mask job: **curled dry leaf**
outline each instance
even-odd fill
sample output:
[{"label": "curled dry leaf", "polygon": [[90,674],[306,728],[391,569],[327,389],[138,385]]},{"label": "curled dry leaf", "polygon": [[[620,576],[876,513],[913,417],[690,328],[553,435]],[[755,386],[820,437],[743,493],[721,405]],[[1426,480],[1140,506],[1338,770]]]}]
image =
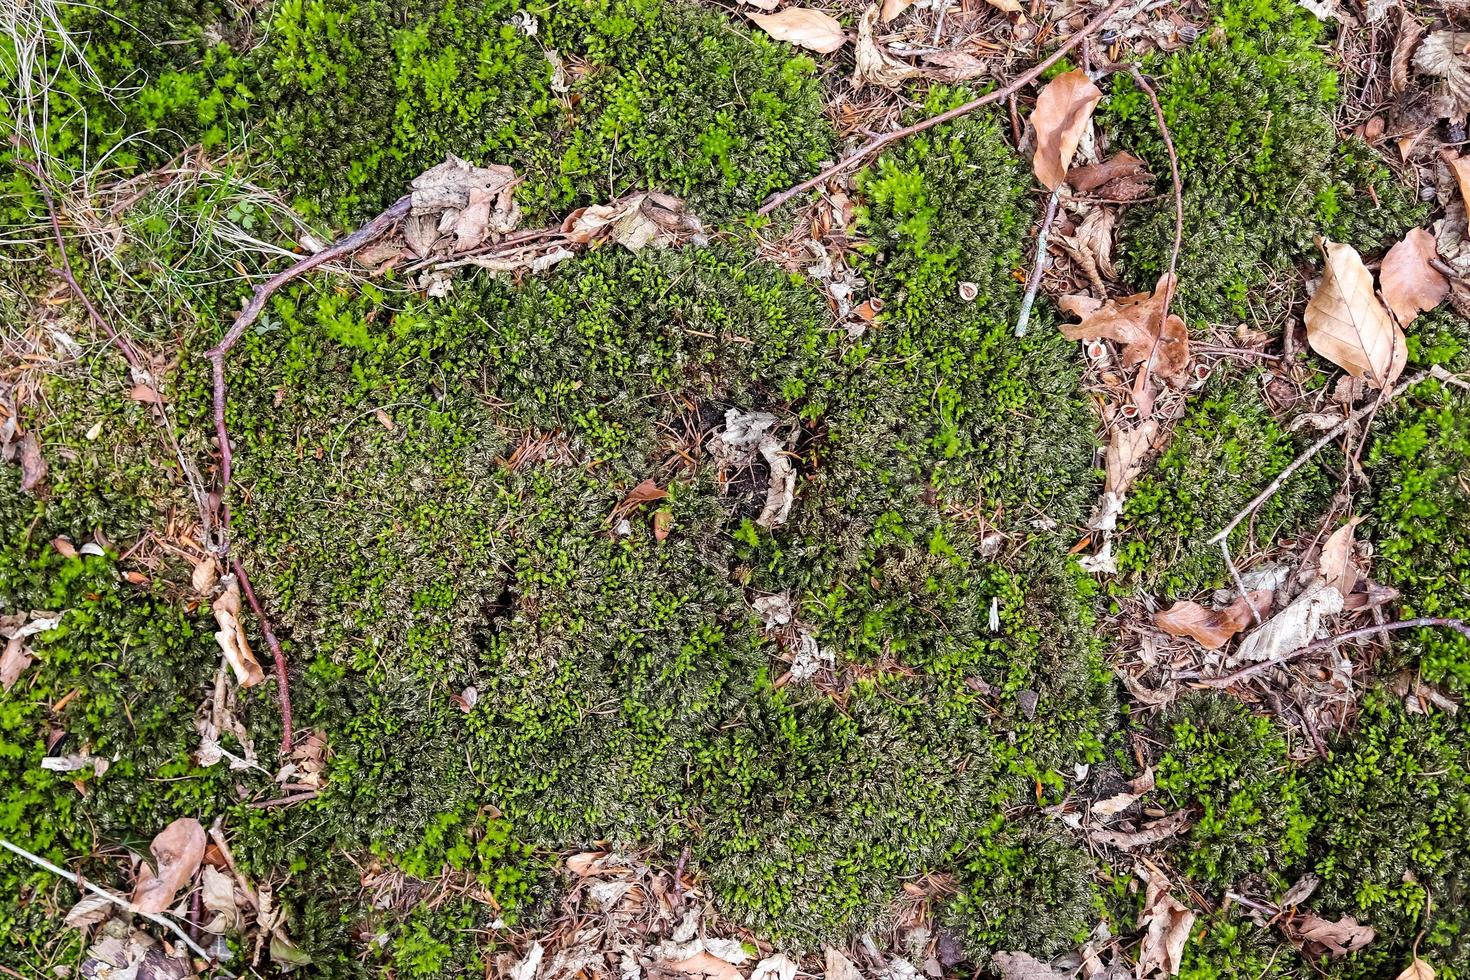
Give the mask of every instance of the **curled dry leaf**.
[{"label": "curled dry leaf", "polygon": [[19,439],[19,460],[21,468],[20,487],[22,491],[32,492],[44,482],[48,466],[35,433],[28,431]]},{"label": "curled dry leaf", "polygon": [[1257,590],[1238,598],[1224,609],[1211,609],[1191,601],[1176,602],[1170,609],[1154,613],[1154,624],[1174,636],[1190,636],[1208,650],[1219,650],[1236,634],[1252,623],[1255,615],[1264,615],[1269,611],[1273,595],[1272,590]]},{"label": "curled dry leaf", "polygon": [[1123,496],[1143,470],[1143,462],[1159,432],[1159,422],[1149,418],[1139,425],[1130,429],[1119,425],[1114,428],[1104,455],[1105,473],[1105,491]]},{"label": "curled dry leaf", "polygon": [[1151,846],[1176,836],[1186,830],[1192,822],[1188,811],[1181,810],[1152,822],[1135,831],[1121,831],[1091,830],[1090,835],[1095,842],[1123,850]]},{"label": "curled dry leaf", "polygon": [[662,248],[688,241],[702,241],[703,228],[696,216],[686,213],[682,200],[656,191],[634,194],[605,205],[595,205],[572,212],[563,222],[561,230],[572,243],[586,244],[596,239],[608,238],[635,252],[647,246]]},{"label": "curled dry leaf", "polygon": [[1105,819],[1115,816],[1134,804],[1141,797],[1155,788],[1155,777],[1153,768],[1149,767],[1140,776],[1129,781],[1129,790],[1091,804],[1090,812],[1093,817]]},{"label": "curled dry leaf", "polygon": [[1358,577],[1357,569],[1354,562],[1354,530],[1363,518],[1354,518],[1333,532],[1324,543],[1318,563],[1318,576],[1344,596],[1351,593]]},{"label": "curled dry leaf", "polygon": [[1062,334],[1072,340],[1110,339],[1123,345],[1123,364],[1129,366],[1148,361],[1151,372],[1168,380],[1181,381],[1186,378],[1189,361],[1188,329],[1178,315],[1164,316],[1164,301],[1172,288],[1170,278],[1167,274],[1159,280],[1154,292],[1136,294],[1101,304],[1083,297],[1065,296],[1058,301],[1063,310],[1081,318],[1081,323],[1061,325]]},{"label": "curled dry leaf", "polygon": [[1437,254],[1434,237],[1425,229],[1415,228],[1410,230],[1404,239],[1393,246],[1384,258],[1380,269],[1379,282],[1383,299],[1401,327],[1407,327],[1420,313],[1437,307],[1449,294],[1449,280],[1431,265]]},{"label": "curled dry leaf", "polygon": [[154,861],[154,867],[144,863],[140,868],[131,901],[140,911],[155,914],[163,912],[171,905],[178,890],[190,881],[203,859],[206,843],[206,834],[199,822],[192,818],[178,818],[155,837],[150,846]]},{"label": "curled dry leaf", "polygon": [[921,55],[920,59],[924,66],[924,75],[929,78],[951,84],[976,79],[988,73],[988,64],[978,57],[963,51],[940,51]]},{"label": "curled dry leaf", "polygon": [[0,656],[0,688],[7,692],[16,683],[24,671],[32,664],[34,659],[26,645],[24,637],[15,636],[6,640],[4,649]]},{"label": "curled dry leaf", "polygon": [[1470,212],[1470,155],[1457,155],[1448,150],[1443,150],[1441,156],[1455,180],[1461,196],[1462,202]]},{"label": "curled dry leaf", "polygon": [[1174,899],[1170,893],[1168,879],[1150,866],[1145,876],[1147,883],[1143,920],[1147,925],[1147,931],[1140,946],[1137,970],[1138,977],[1147,977],[1155,968],[1169,975],[1177,975],[1181,966],[1184,948],[1196,918],[1195,913]]},{"label": "curled dry leaf", "polygon": [[1375,930],[1368,926],[1359,924],[1352,916],[1344,916],[1335,922],[1309,914],[1289,918],[1284,923],[1288,936],[1310,953],[1342,956],[1365,947],[1376,938]]},{"label": "curled dry leaf", "polygon": [[732,964],[706,951],[702,950],[693,955],[677,961],[664,961],[661,965],[674,972],[683,974],[693,980],[744,980],[741,971]]},{"label": "curled dry leaf", "polygon": [[202,904],[205,911],[213,916],[203,927],[204,931],[217,935],[238,931],[242,927],[244,920],[235,898],[234,882],[231,876],[210,865],[203,866],[202,887]]},{"label": "curled dry leaf", "polygon": [[1308,341],[1313,350],[1352,375],[1380,388],[1391,385],[1402,371],[1407,359],[1406,337],[1374,294],[1372,277],[1357,251],[1348,245],[1323,240],[1322,245],[1327,260],[1321,283],[1309,302],[1305,315]]},{"label": "curled dry leaf", "polygon": [[613,510],[610,519],[615,521],[629,514],[642,505],[666,499],[668,495],[667,489],[659,486],[652,478],[644,480],[634,487]]},{"label": "curled dry leaf", "polygon": [[790,7],[776,13],[748,15],[758,26],[773,38],[821,53],[832,53],[842,47],[846,38],[840,23],[834,18],[823,12],[803,7]]},{"label": "curled dry leaf", "polygon": [[853,82],[855,88],[872,85],[895,90],[906,80],[922,74],[919,69],[889,54],[875,39],[874,26],[879,16],[879,6],[871,3],[860,20],[855,48],[855,66]]},{"label": "curled dry leaf", "polygon": [[1077,147],[1090,121],[1091,116],[1102,95],[1101,91],[1080,68],[1057,76],[1043,88],[1039,95],[1030,121],[1035,130],[1036,147],[1033,159],[1033,167],[1038,180],[1050,190],[1056,190],[1064,181]]},{"label": "curled dry leaf", "polygon": [[1050,965],[1029,954],[1022,952],[997,952],[992,959],[992,966],[1002,980],[1068,980],[1070,975],[1053,969]]},{"label": "curled dry leaf", "polygon": [[[1150,186],[1153,179],[1142,160],[1126,152],[1119,152],[1098,163],[1070,168],[1067,174],[1067,182],[1077,191],[1084,194],[1098,191],[1116,181],[1141,180]],[[1103,197],[1114,197],[1117,195],[1102,193]]]},{"label": "curled dry leaf", "polygon": [[1416,956],[1411,964],[1407,967],[1397,976],[1396,980],[1435,980],[1436,972],[1428,962]]},{"label": "curled dry leaf", "polygon": [[87,894],[70,909],[65,917],[64,922],[68,927],[80,929],[106,921],[117,907],[111,899],[95,894]]},{"label": "curled dry leaf", "polygon": [[224,578],[225,588],[215,599],[211,607],[219,629],[214,635],[239,684],[245,688],[264,682],[264,672],[251,650],[242,625],[239,619],[241,608],[239,584],[234,574]]},{"label": "curled dry leaf", "polygon": [[1315,639],[1325,618],[1336,614],[1344,608],[1343,594],[1325,580],[1318,578],[1308,585],[1289,605],[1247,636],[1231,659],[1231,663],[1254,662],[1272,659],[1292,652],[1306,645]]},{"label": "curled dry leaf", "polygon": [[514,191],[519,181],[512,167],[502,165],[477,166],[449,153],[444,161],[412,180],[412,210],[404,226],[405,239],[417,257],[465,251],[481,244],[493,235],[507,233],[519,225],[520,213],[514,201]]}]

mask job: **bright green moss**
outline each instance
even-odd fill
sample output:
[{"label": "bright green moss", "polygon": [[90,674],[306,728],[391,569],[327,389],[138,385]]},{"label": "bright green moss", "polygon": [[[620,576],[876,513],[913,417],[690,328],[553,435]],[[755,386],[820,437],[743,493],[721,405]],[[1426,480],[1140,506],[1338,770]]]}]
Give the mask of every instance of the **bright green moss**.
[{"label": "bright green moss", "polygon": [[[1315,233],[1371,251],[1419,220],[1424,210],[1359,143],[1339,143],[1332,115],[1338,100],[1337,75],[1321,46],[1324,26],[1303,9],[1285,0],[1226,1],[1217,6],[1215,24],[1197,43],[1146,66],[1156,85],[1179,159],[1185,196],[1185,234],[1179,265],[1178,307],[1188,318],[1238,320],[1274,270],[1283,270],[1311,249]],[[1119,75],[1098,115],[1114,147],[1143,157],[1162,183],[1169,179],[1168,159],[1150,103],[1126,75]],[[1172,202],[1168,198],[1130,211],[1118,237],[1124,268],[1135,285],[1148,286],[1166,269],[1175,226]]]},{"label": "bright green moss", "polygon": [[[1176,425],[1167,450],[1129,492],[1116,541],[1120,571],[1144,591],[1176,596],[1228,584],[1220,549],[1206,542],[1297,456],[1298,440],[1278,426],[1261,392],[1259,376],[1249,375],[1243,378],[1213,380],[1193,394],[1184,418]],[[1291,536],[1310,523],[1330,496],[1331,484],[1327,475],[1331,452],[1320,454],[1296,472],[1274,495],[1232,533],[1229,543],[1235,557]]]}]

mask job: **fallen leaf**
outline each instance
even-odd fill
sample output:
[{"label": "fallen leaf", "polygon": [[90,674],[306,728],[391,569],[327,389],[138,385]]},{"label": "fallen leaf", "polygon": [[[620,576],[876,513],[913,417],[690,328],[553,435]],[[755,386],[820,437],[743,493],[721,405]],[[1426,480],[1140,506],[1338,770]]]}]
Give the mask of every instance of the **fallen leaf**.
[{"label": "fallen leaf", "polygon": [[1153,767],[1149,767],[1138,777],[1130,781],[1128,791],[1113,796],[1093,803],[1089,809],[1092,817],[1106,819],[1115,816],[1131,806],[1144,795],[1155,788],[1155,779]]},{"label": "fallen leaf", "polygon": [[1285,927],[1288,934],[1297,943],[1315,951],[1335,956],[1342,956],[1367,946],[1376,938],[1375,930],[1368,926],[1359,924],[1352,916],[1344,916],[1336,921],[1331,921],[1309,914],[1285,919]]},{"label": "fallen leaf", "polygon": [[824,951],[824,980],[863,980],[863,975],[850,958],[835,947],[827,946]]},{"label": "fallen leaf", "polygon": [[881,15],[882,22],[886,24],[894,19],[910,7],[916,0],[882,0]]},{"label": "fallen leaf", "polygon": [[1268,660],[1294,651],[1310,643],[1317,636],[1323,619],[1342,611],[1344,600],[1342,594],[1328,582],[1318,578],[1311,583],[1286,607],[1246,637],[1230,660],[1231,664]]},{"label": "fallen leaf", "polygon": [[1256,590],[1238,598],[1224,609],[1212,609],[1191,601],[1178,601],[1169,609],[1155,613],[1153,618],[1155,625],[1174,636],[1190,636],[1207,650],[1219,650],[1235,635],[1254,621],[1253,607],[1256,615],[1263,615],[1269,611],[1273,595],[1272,590]]},{"label": "fallen leaf", "polygon": [[1080,302],[1083,298],[1065,296],[1058,302],[1065,311],[1081,317],[1082,323],[1061,325],[1063,335],[1072,340],[1112,340],[1122,344],[1124,367],[1148,361],[1153,374],[1178,382],[1185,378],[1189,361],[1188,329],[1178,315],[1163,316],[1164,302],[1170,283],[1166,273],[1152,293],[1139,293],[1097,305],[1095,300]]},{"label": "fallen leaf", "polygon": [[1470,43],[1470,33],[1439,30],[1430,33],[1419,45],[1413,57],[1413,64],[1419,71],[1440,78],[1438,114],[1443,117],[1461,119],[1470,111],[1470,68],[1464,52]]},{"label": "fallen leaf", "polygon": [[202,596],[209,596],[219,581],[220,575],[220,566],[218,561],[214,556],[209,556],[194,566],[191,575],[191,583],[195,591]]},{"label": "fallen leaf", "polygon": [[846,39],[841,24],[834,18],[823,12],[803,7],[789,7],[773,14],[747,14],[770,37],[821,53],[832,53],[842,47]]},{"label": "fallen leaf", "polygon": [[147,932],[131,927],[123,916],[114,916],[103,923],[96,941],[88,949],[76,972],[85,980],[182,980],[199,976],[191,964],[185,949],[180,944],[173,954]]},{"label": "fallen leaf", "polygon": [[1104,455],[1105,475],[1104,491],[1123,495],[1142,471],[1144,459],[1158,434],[1159,426],[1157,421],[1150,419],[1131,429],[1119,425],[1114,428]]},{"label": "fallen leaf", "polygon": [[855,46],[855,66],[853,81],[855,89],[870,85],[897,90],[905,80],[921,75],[919,68],[890,55],[874,38],[874,25],[880,13],[878,5],[871,3],[859,21],[857,40]]},{"label": "fallen leaf", "polygon": [[110,766],[110,760],[105,757],[96,756],[85,751],[64,756],[47,756],[40,759],[40,767],[44,770],[59,772],[78,772],[91,768],[98,777],[104,774]]},{"label": "fallen leaf", "polygon": [[1000,980],[1068,980],[1070,975],[1053,969],[1047,964],[1024,952],[997,952],[992,958],[992,967],[999,974]]},{"label": "fallen leaf", "polygon": [[683,201],[670,195],[646,191],[603,205],[596,205],[574,211],[563,221],[562,231],[573,243],[584,244],[599,238],[610,238],[635,253],[648,245],[661,249],[688,240],[701,240],[703,229],[699,219],[685,212]]},{"label": "fallen leaf", "polygon": [[655,540],[661,542],[666,540],[670,535],[673,522],[673,512],[667,508],[663,508],[655,512],[652,526]]},{"label": "fallen leaf", "polygon": [[7,692],[16,683],[23,672],[33,663],[34,659],[21,636],[13,636],[6,641],[3,654],[0,654],[0,688]]},{"label": "fallen leaf", "polygon": [[1151,867],[1146,875],[1147,887],[1142,921],[1147,924],[1147,930],[1139,950],[1137,973],[1138,977],[1146,977],[1155,968],[1169,975],[1176,975],[1180,971],[1184,948],[1196,918],[1196,914],[1171,896],[1168,879]]},{"label": "fallen leaf", "polygon": [[1279,904],[1282,909],[1293,909],[1307,900],[1319,887],[1321,880],[1317,875],[1309,873],[1294,883],[1282,897]]},{"label": "fallen leaf", "polygon": [[799,968],[797,963],[782,953],[776,953],[759,961],[754,968],[750,976],[750,980],[793,980]]},{"label": "fallen leaf", "polygon": [[668,495],[668,490],[660,486],[651,478],[642,481],[631,490],[613,510],[610,518],[615,521],[620,518],[625,516],[645,504],[666,499]]},{"label": "fallen leaf", "polygon": [[703,980],[744,980],[740,970],[730,963],[708,952],[702,950],[692,956],[676,961],[666,961],[662,964],[673,971],[694,978],[703,978]]},{"label": "fallen leaf", "polygon": [[1354,518],[1333,532],[1324,543],[1318,563],[1318,575],[1345,597],[1352,592],[1357,579],[1357,570],[1354,563],[1354,530],[1363,518]]},{"label": "fallen leaf", "polygon": [[1383,299],[1401,327],[1407,327],[1420,313],[1437,307],[1449,294],[1449,280],[1431,265],[1437,254],[1434,237],[1428,230],[1416,228],[1410,230],[1403,240],[1393,246],[1384,258],[1380,268],[1379,281]]},{"label": "fallen leaf", "polygon": [[139,911],[154,914],[163,912],[171,905],[178,890],[190,881],[202,861],[206,844],[205,831],[196,819],[179,817],[155,837],[150,846],[154,861],[153,867],[146,863],[141,865],[131,901]]},{"label": "fallen leaf", "polygon": [[1416,956],[1412,963],[1399,974],[1396,980],[1435,980],[1436,972],[1428,962]]},{"label": "fallen leaf", "polygon": [[1154,177],[1147,170],[1146,165],[1142,160],[1126,152],[1119,152],[1096,164],[1073,167],[1067,172],[1067,183],[1080,194],[1088,194],[1096,192],[1098,196],[1111,200],[1133,200],[1152,193]]},{"label": "fallen leaf", "polygon": [[1407,361],[1406,337],[1374,294],[1372,277],[1356,250],[1348,245],[1323,240],[1326,263],[1321,283],[1309,303],[1304,316],[1309,344],[1317,353],[1354,376],[1380,388],[1393,384]]},{"label": "fallen leaf", "polygon": [[52,540],[51,544],[54,550],[63,557],[69,559],[77,558],[79,554],[73,543],[68,539],[64,537],[57,537]]},{"label": "fallen leaf", "polygon": [[64,924],[72,928],[80,929],[103,922],[111,917],[116,904],[109,899],[99,895],[87,894],[70,909],[64,919]]},{"label": "fallen leaf", "polygon": [[215,917],[203,925],[204,931],[216,935],[238,931],[244,921],[235,898],[234,883],[231,876],[207,864],[203,866],[202,887],[202,902],[205,912],[212,913]]},{"label": "fallen leaf", "polygon": [[1024,8],[1018,0],[985,0],[990,6],[1009,15],[1018,15],[1024,18]]},{"label": "fallen leaf", "polygon": [[1050,190],[1056,190],[1064,181],[1077,147],[1090,121],[1092,114],[1103,93],[1080,68],[1058,76],[1046,85],[1039,94],[1030,120],[1036,134],[1036,148],[1033,158],[1033,167],[1038,180]]},{"label": "fallen leaf", "polygon": [[432,254],[462,252],[477,246],[493,236],[511,231],[519,224],[520,212],[514,201],[514,191],[519,182],[513,168],[504,165],[476,166],[452,154],[446,154],[446,160],[411,180],[412,207],[404,228],[406,242],[419,258]]},{"label": "fallen leaf", "polygon": [[219,629],[214,636],[241,687],[251,687],[264,681],[265,674],[250,648],[244,629],[239,619],[241,609],[239,585],[235,575],[225,576],[225,589],[213,602],[211,607]]},{"label": "fallen leaf", "polygon": [[1460,192],[1462,204],[1470,211],[1470,155],[1457,155],[1448,150],[1443,150],[1440,155],[1449,168]]},{"label": "fallen leaf", "polygon": [[1174,837],[1188,829],[1191,823],[1190,813],[1185,810],[1181,810],[1145,825],[1137,831],[1120,831],[1092,830],[1089,835],[1095,842],[1123,850],[1130,850],[1137,847],[1151,846]]},{"label": "fallen leaf", "polygon": [[143,384],[136,384],[130,389],[129,396],[131,400],[146,404],[164,404],[164,400],[161,394],[151,387]]},{"label": "fallen leaf", "polygon": [[925,77],[951,84],[972,80],[986,75],[990,70],[987,62],[973,55],[963,51],[940,51],[920,55]]},{"label": "fallen leaf", "polygon": [[20,489],[27,492],[35,490],[44,481],[48,467],[35,434],[28,431],[20,439],[19,457],[21,468]]},{"label": "fallen leaf", "polygon": [[766,462],[769,473],[766,501],[755,523],[769,529],[784,523],[794,503],[796,473],[783,444],[771,433],[779,421],[773,414],[761,412],[746,413],[733,408],[726,411],[726,427],[711,437],[706,447],[723,467],[747,467],[758,453]]}]

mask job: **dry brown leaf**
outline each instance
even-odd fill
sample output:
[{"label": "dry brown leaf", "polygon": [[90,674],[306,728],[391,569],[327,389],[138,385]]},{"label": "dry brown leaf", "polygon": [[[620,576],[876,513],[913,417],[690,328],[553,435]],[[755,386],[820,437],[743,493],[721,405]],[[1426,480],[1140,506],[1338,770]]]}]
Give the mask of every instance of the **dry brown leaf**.
[{"label": "dry brown leaf", "polygon": [[1104,455],[1105,473],[1104,491],[1124,495],[1142,471],[1143,461],[1159,432],[1159,425],[1156,420],[1150,419],[1133,428],[1127,429],[1120,424],[1113,429],[1109,443]]},{"label": "dry brown leaf", "polygon": [[234,575],[225,577],[225,588],[210,606],[219,629],[214,635],[239,684],[245,688],[261,683],[265,678],[264,672],[251,650],[244,630],[239,618],[241,609],[239,584]]},{"label": "dry brown leaf", "polygon": [[751,19],[771,37],[820,53],[832,53],[842,47],[846,40],[841,24],[833,17],[821,11],[799,7],[790,7],[773,14],[747,14]]},{"label": "dry brown leaf", "polygon": [[964,51],[940,51],[921,55],[925,76],[952,84],[981,77],[989,71],[987,62]]},{"label": "dry brown leaf", "polygon": [[220,566],[218,560],[212,556],[208,556],[193,567],[191,575],[191,584],[196,592],[203,596],[208,596],[219,582],[220,574]]},{"label": "dry brown leaf", "polygon": [[206,843],[206,834],[199,822],[192,818],[178,818],[155,837],[150,846],[156,869],[145,862],[140,868],[131,900],[139,911],[154,914],[162,913],[171,905],[178,890],[190,881],[203,859]]},{"label": "dry brown leaf", "polygon": [[64,919],[64,924],[72,928],[82,929],[109,920],[117,906],[110,898],[94,894],[87,894],[70,909]]},{"label": "dry brown leaf", "polygon": [[992,966],[1002,980],[1067,980],[1071,976],[1055,970],[1048,964],[1024,952],[997,952],[992,959]]},{"label": "dry brown leaf", "polygon": [[665,499],[669,496],[667,489],[659,486],[652,478],[643,481],[633,488],[613,510],[611,516],[614,521],[630,513],[641,505]]},{"label": "dry brown leaf", "polygon": [[1383,299],[1401,327],[1405,327],[1422,312],[1435,308],[1446,298],[1450,288],[1448,279],[1430,264],[1437,256],[1434,236],[1423,228],[1414,228],[1388,251],[1380,267],[1379,282]]},{"label": "dry brown leaf", "polygon": [[1130,807],[1145,794],[1154,790],[1156,784],[1153,767],[1149,767],[1140,776],[1129,781],[1129,790],[1093,803],[1089,808],[1091,816],[1105,820],[1118,814]]},{"label": "dry brown leaf", "polygon": [[1147,885],[1143,920],[1147,925],[1147,931],[1140,946],[1137,970],[1138,977],[1148,976],[1152,970],[1158,969],[1169,975],[1176,975],[1180,969],[1184,948],[1196,918],[1195,913],[1171,897],[1168,880],[1151,866],[1146,875]]},{"label": "dry brown leaf", "polygon": [[1191,601],[1176,602],[1170,609],[1154,613],[1154,624],[1174,636],[1190,636],[1207,650],[1219,650],[1235,635],[1253,622],[1252,607],[1259,616],[1269,611],[1273,595],[1272,589],[1253,591],[1237,599],[1224,609],[1214,610]]},{"label": "dry brown leaf", "polygon": [[608,204],[574,210],[563,222],[562,231],[573,243],[584,244],[599,238],[610,238],[634,253],[647,246],[663,248],[690,240],[699,241],[704,231],[698,218],[685,212],[683,202],[678,198],[658,192],[645,192],[631,195]]},{"label": "dry brown leaf", "polygon": [[1352,916],[1345,916],[1334,922],[1309,914],[1290,918],[1284,922],[1286,931],[1292,939],[1309,950],[1334,956],[1342,956],[1367,946],[1377,936],[1373,928],[1359,924]]},{"label": "dry brown leaf", "polygon": [[1067,182],[1079,193],[1099,192],[1100,196],[1114,199],[1123,196],[1112,191],[1111,185],[1138,185],[1147,190],[1151,189],[1153,179],[1142,160],[1126,152],[1119,152],[1098,163],[1071,168],[1067,175]]},{"label": "dry brown leaf", "polygon": [[213,918],[202,926],[203,930],[214,935],[221,935],[239,930],[245,921],[236,902],[234,884],[232,877],[207,863],[203,868],[202,883],[202,903],[204,911],[213,914]]},{"label": "dry brown leaf", "polygon": [[666,540],[670,535],[673,524],[673,512],[665,507],[655,512],[652,526],[655,540],[661,542]]},{"label": "dry brown leaf", "polygon": [[134,401],[147,404],[156,404],[160,405],[164,403],[164,397],[152,387],[142,384],[134,384],[129,392],[129,398]]},{"label": "dry brown leaf", "polygon": [[1319,578],[1313,581],[1286,607],[1246,637],[1230,660],[1231,664],[1269,660],[1296,650],[1310,643],[1317,635],[1324,618],[1335,615],[1343,609],[1344,602],[1342,594],[1326,581]]},{"label": "dry brown leaf", "polygon": [[3,652],[0,656],[0,690],[7,691],[17,682],[21,675],[33,662],[33,658],[25,643],[25,638],[18,635],[7,640]]},{"label": "dry brown leaf", "polygon": [[900,15],[912,5],[915,0],[883,0],[881,8],[881,18],[883,23],[888,23]]},{"label": "dry brown leaf", "polygon": [[405,240],[417,256],[462,252],[475,247],[495,235],[507,233],[519,225],[520,213],[514,201],[514,191],[519,182],[512,167],[502,165],[477,166],[449,153],[445,160],[412,180],[412,209],[404,227]]},{"label": "dry brown leaf", "polygon": [[673,971],[698,980],[745,980],[739,968],[708,952],[702,950],[697,953],[684,959],[676,961],[665,961],[662,965]]},{"label": "dry brown leaf", "polygon": [[1081,68],[1058,76],[1046,85],[1039,94],[1030,121],[1035,130],[1036,148],[1033,158],[1033,167],[1038,180],[1050,190],[1056,190],[1064,181],[1073,157],[1102,93]]},{"label": "dry brown leaf", "polygon": [[1354,518],[1333,532],[1324,543],[1318,563],[1318,575],[1343,596],[1350,594],[1357,580],[1357,571],[1354,561],[1354,530],[1363,518]]},{"label": "dry brown leaf", "polygon": [[1019,0],[985,0],[990,6],[1009,15],[1016,15],[1024,19],[1025,10]]},{"label": "dry brown leaf", "polygon": [[1323,240],[1326,263],[1321,283],[1309,303],[1305,313],[1308,341],[1312,349],[1353,376],[1381,388],[1392,384],[1406,363],[1407,352],[1404,334],[1374,294],[1372,277],[1356,250],[1348,245]]},{"label": "dry brown leaf", "polygon": [[1430,33],[1419,45],[1413,56],[1413,64],[1419,71],[1438,77],[1441,81],[1437,110],[1442,117],[1461,119],[1470,111],[1470,61],[1464,53],[1470,42],[1470,33],[1439,30]]},{"label": "dry brown leaf", "polygon": [[44,482],[48,467],[35,433],[28,431],[19,440],[19,457],[21,468],[20,489],[29,492],[34,490]]},{"label": "dry brown leaf", "polygon": [[880,15],[877,3],[869,5],[859,22],[858,36],[855,46],[855,66],[853,82],[855,88],[871,85],[891,89],[898,89],[905,80],[921,75],[919,69],[889,54],[874,38],[874,25]]},{"label": "dry brown leaf", "polygon": [[1160,377],[1177,381],[1185,377],[1189,361],[1188,330],[1181,318],[1172,314],[1164,319],[1163,309],[1169,278],[1166,273],[1152,293],[1140,293],[1107,302],[1088,310],[1095,301],[1079,302],[1079,297],[1063,297],[1059,304],[1066,311],[1082,317],[1082,323],[1062,325],[1061,330],[1069,340],[1107,339],[1123,344],[1123,365],[1129,366],[1150,360],[1150,370]]},{"label": "dry brown leaf", "polygon": [[824,951],[824,980],[863,980],[863,975],[850,958],[835,947],[827,946]]},{"label": "dry brown leaf", "polygon": [[1436,972],[1428,962],[1416,956],[1412,963],[1399,974],[1396,980],[1435,980]]},{"label": "dry brown leaf", "polygon": [[1089,835],[1095,842],[1123,850],[1130,850],[1137,847],[1151,846],[1174,837],[1188,829],[1192,821],[1188,811],[1181,810],[1150,823],[1135,831],[1120,831],[1092,830]]}]

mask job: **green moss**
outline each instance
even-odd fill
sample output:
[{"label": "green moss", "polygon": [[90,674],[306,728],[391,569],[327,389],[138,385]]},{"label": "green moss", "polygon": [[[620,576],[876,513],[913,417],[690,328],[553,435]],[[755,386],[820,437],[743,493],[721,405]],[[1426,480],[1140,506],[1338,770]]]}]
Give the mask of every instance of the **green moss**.
[{"label": "green moss", "polygon": [[[1310,250],[1315,233],[1353,244],[1364,252],[1374,250],[1419,220],[1425,210],[1360,143],[1338,141],[1333,115],[1338,100],[1337,75],[1321,46],[1325,27],[1299,6],[1282,0],[1226,0],[1216,7],[1215,23],[1196,44],[1144,66],[1153,77],[1180,163],[1185,201],[1185,236],[1179,263],[1178,309],[1189,318],[1230,321],[1245,316],[1247,306],[1275,271],[1289,270],[1292,262]],[[1126,75],[1119,75],[1098,116],[1112,147],[1142,156],[1161,180],[1169,180],[1168,157],[1150,103]],[[1148,286],[1166,269],[1175,227],[1172,202],[1165,200],[1131,210],[1118,235],[1124,270],[1136,285]]]},{"label": "green moss", "polygon": [[[1143,591],[1168,595],[1187,594],[1229,583],[1219,547],[1207,544],[1210,538],[1299,455],[1299,440],[1277,425],[1260,389],[1260,376],[1248,375],[1240,379],[1216,378],[1194,394],[1163,455],[1130,491],[1118,528],[1118,569]],[[1297,472],[1230,536],[1229,544],[1235,557],[1293,535],[1310,524],[1331,495],[1331,451],[1319,455]]]}]

